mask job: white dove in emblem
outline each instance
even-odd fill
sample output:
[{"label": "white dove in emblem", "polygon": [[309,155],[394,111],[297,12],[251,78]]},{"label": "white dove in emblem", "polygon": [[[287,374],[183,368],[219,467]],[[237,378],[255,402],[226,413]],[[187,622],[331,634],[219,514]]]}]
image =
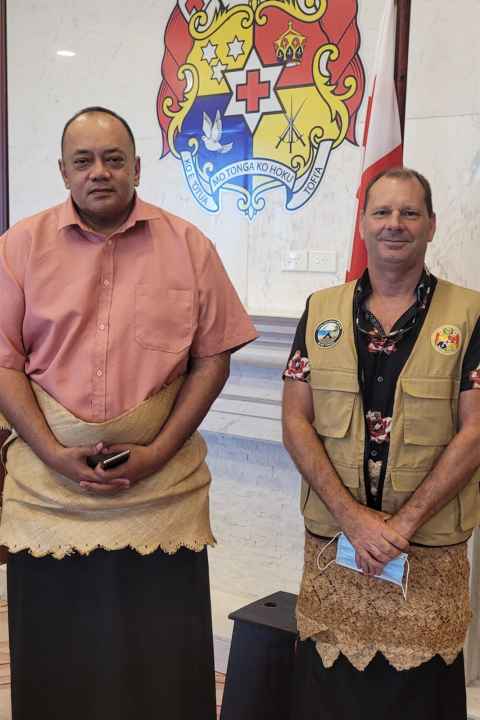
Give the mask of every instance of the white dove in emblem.
[{"label": "white dove in emblem", "polygon": [[207,149],[214,152],[226,153],[230,151],[233,146],[233,143],[221,144],[221,140],[223,131],[221,115],[218,109],[214,121],[211,120],[207,113],[203,112],[203,132],[202,139]]}]

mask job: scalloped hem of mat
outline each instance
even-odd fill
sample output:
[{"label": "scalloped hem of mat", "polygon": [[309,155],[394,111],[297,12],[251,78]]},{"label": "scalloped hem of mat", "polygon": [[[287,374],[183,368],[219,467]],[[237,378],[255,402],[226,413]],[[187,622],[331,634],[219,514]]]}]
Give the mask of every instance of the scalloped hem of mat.
[{"label": "scalloped hem of mat", "polygon": [[353,647],[351,642],[336,640],[335,644],[323,641],[318,635],[330,632],[328,627],[301,614],[297,611],[297,621],[302,624],[302,630],[299,634],[302,641],[310,638],[315,642],[317,651],[325,668],[331,668],[341,654],[359,671],[363,671],[375,657],[380,652],[393,668],[398,671],[413,669],[429,661],[438,655],[442,658],[447,665],[451,665],[463,649],[464,643],[452,648],[423,651],[417,650],[409,650],[392,647],[380,642],[366,646]]},{"label": "scalloped hem of mat", "polygon": [[29,544],[19,545],[7,545],[9,553],[14,554],[24,551],[28,551],[30,555],[36,558],[42,558],[50,555],[60,560],[75,553],[86,556],[98,549],[109,551],[114,551],[123,550],[129,548],[144,556],[149,555],[159,550],[167,554],[172,555],[184,548],[197,552],[201,552],[205,546],[215,547],[217,541],[212,535],[202,540],[198,539],[194,540],[178,540],[167,542],[160,542],[152,543],[147,545],[143,544],[122,543],[114,544],[98,544],[93,543],[81,546],[76,544],[58,546],[54,548],[50,547],[44,548],[38,547],[32,548]]}]

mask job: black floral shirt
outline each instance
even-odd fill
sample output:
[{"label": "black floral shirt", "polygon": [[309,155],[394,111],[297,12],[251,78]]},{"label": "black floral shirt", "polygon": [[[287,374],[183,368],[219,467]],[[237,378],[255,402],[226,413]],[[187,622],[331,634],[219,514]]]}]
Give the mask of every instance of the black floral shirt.
[{"label": "black floral shirt", "polygon": [[[367,501],[369,506],[375,509],[381,509],[384,477],[388,456],[395,390],[398,378],[412,350],[422,326],[438,280],[425,269],[416,288],[416,298],[413,304],[398,320],[389,333],[385,333],[379,321],[366,307],[367,300],[372,291],[367,270],[356,284],[353,308],[356,344],[359,360],[359,378],[365,412],[366,433],[364,459]],[[306,308],[299,322],[288,363],[282,377],[308,382],[311,374],[305,338],[310,300],[307,300]],[[480,319],[476,325],[464,358],[460,391],[480,388]]]}]

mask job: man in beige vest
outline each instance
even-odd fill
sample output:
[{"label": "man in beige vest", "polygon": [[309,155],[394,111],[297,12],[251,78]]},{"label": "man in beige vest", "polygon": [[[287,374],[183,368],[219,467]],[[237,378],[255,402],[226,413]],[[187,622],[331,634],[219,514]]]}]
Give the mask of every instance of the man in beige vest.
[{"label": "man in beige vest", "polygon": [[424,266],[426,250],[434,236],[436,224],[429,181],[415,171],[398,168],[379,175],[368,187],[360,228],[368,253],[368,269],[359,281],[316,292],[309,299],[298,328],[284,377],[284,442],[303,477],[301,504],[306,526],[305,565],[297,609],[299,633],[293,715],[294,720],[404,720],[466,720],[463,645],[471,615],[468,592],[469,571],[466,542],[480,519],[479,476],[480,450],[480,294],[435,278]]},{"label": "man in beige vest", "polygon": [[[142,200],[135,193],[141,174],[133,134],[125,120],[106,108],[89,107],[67,121],[62,138],[60,171],[69,196],[66,202],[17,223],[0,239],[0,408],[13,431],[6,452],[6,472],[0,528],[0,544],[8,547],[8,592],[11,651],[13,720],[158,720],[215,720],[216,710],[208,571],[206,546],[214,544],[208,505],[210,474],[205,463],[206,445],[196,430],[228,377],[230,352],[255,338],[255,332],[211,242],[195,226]],[[125,459],[123,465],[101,467],[107,453]]]}]

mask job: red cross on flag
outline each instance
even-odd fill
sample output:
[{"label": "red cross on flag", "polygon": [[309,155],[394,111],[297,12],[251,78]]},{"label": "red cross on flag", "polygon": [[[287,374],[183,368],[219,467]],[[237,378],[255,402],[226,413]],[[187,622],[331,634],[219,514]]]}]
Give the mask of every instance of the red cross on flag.
[{"label": "red cross on flag", "polygon": [[394,77],[396,36],[396,8],[394,0],[387,0],[382,19],[376,54],[375,71],[368,105],[364,136],[361,175],[357,196],[358,201],[350,262],[346,275],[346,280],[351,281],[361,276],[367,264],[367,257],[364,243],[360,236],[359,227],[360,215],[364,205],[366,187],[372,178],[384,170],[403,164],[403,148],[397,98]]}]

